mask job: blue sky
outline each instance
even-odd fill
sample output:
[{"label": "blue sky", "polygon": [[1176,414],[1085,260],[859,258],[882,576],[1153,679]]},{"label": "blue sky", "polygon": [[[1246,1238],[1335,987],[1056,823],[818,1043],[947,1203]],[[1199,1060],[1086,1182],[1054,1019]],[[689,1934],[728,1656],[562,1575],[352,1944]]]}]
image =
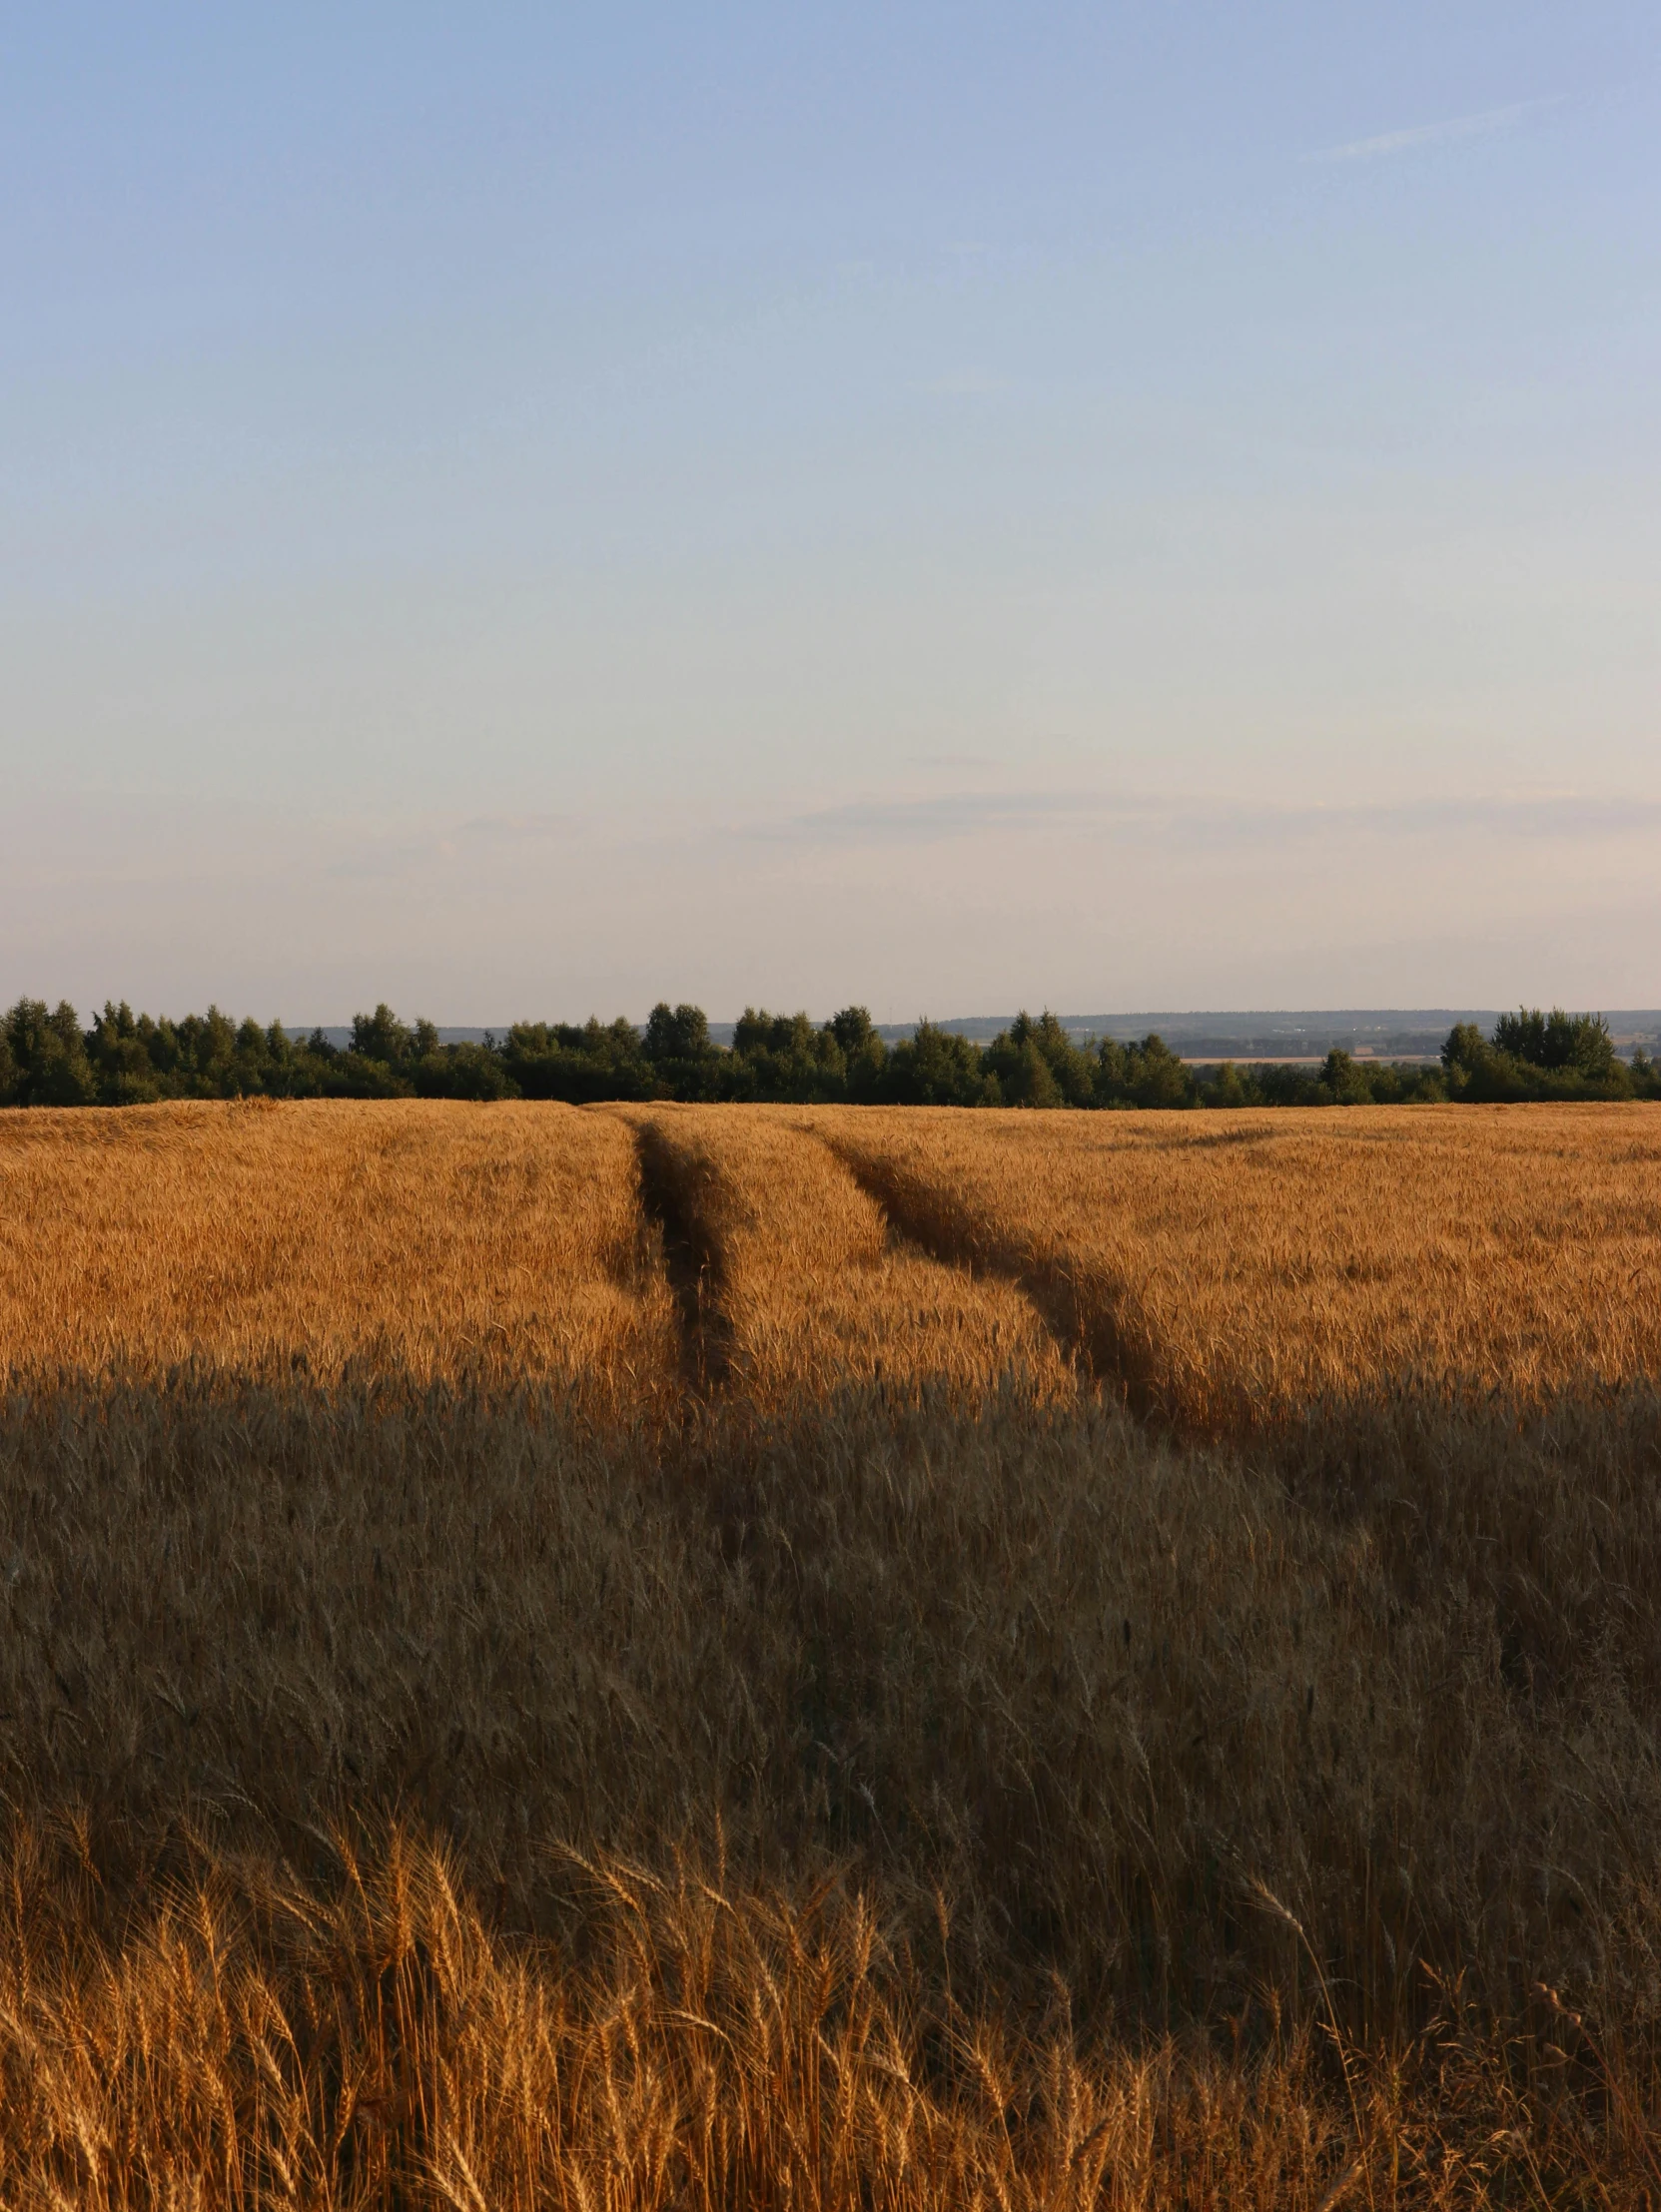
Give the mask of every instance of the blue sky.
[{"label": "blue sky", "polygon": [[0,991],[335,1020],[378,998],[451,1022],[643,1010],[656,997],[917,1012],[1301,1004],[1661,1004],[1661,22],[1639,5],[1181,6],[1112,7],[13,9],[0,24]]}]

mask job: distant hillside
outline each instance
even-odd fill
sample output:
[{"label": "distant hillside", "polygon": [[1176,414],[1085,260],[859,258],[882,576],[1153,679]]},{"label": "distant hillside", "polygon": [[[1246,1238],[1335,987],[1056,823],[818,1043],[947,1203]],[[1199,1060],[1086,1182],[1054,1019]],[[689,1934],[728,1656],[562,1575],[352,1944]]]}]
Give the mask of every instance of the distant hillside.
[{"label": "distant hillside", "polygon": [[[1273,1010],[1237,1012],[1175,1011],[1060,1016],[1062,1026],[1075,1041],[1106,1038],[1127,1044],[1157,1032],[1180,1057],[1192,1061],[1322,1060],[1334,1047],[1366,1059],[1436,1059],[1453,1026],[1467,1022],[1491,1033],[1499,1009],[1421,1009]],[[1628,1055],[1635,1046],[1654,1054],[1661,1049],[1661,1009],[1609,1011],[1607,1018],[1617,1049]],[[1014,1013],[950,1018],[936,1024],[940,1029],[985,1044],[1009,1028]],[[502,1039],[511,1025],[505,1021],[490,1027],[438,1027],[441,1044],[482,1044],[488,1034]],[[889,1044],[913,1037],[918,1023],[876,1024],[878,1034]],[[731,1046],[736,1023],[710,1022],[708,1035],[716,1045]],[[322,1035],[343,1050],[352,1042],[351,1026],[325,1026]],[[311,1025],[287,1024],[291,1036],[308,1036]]]},{"label": "distant hillside", "polygon": [[[1196,1011],[1152,1011],[1126,1014],[1060,1015],[1062,1026],[1075,1041],[1105,1038],[1127,1044],[1156,1032],[1180,1056],[1189,1060],[1321,1060],[1335,1048],[1363,1058],[1408,1059],[1438,1057],[1452,1027],[1472,1023],[1488,1034],[1498,1018],[1498,1009],[1433,1009],[1268,1010],[1236,1012]],[[1609,1011],[1607,1019],[1617,1047],[1626,1054],[1637,1046],[1653,1053],[1661,1041],[1661,1009]],[[949,1018],[937,1026],[982,1044],[1009,1028],[1013,1015]],[[889,1043],[914,1035],[916,1024],[878,1025],[879,1032]]]}]

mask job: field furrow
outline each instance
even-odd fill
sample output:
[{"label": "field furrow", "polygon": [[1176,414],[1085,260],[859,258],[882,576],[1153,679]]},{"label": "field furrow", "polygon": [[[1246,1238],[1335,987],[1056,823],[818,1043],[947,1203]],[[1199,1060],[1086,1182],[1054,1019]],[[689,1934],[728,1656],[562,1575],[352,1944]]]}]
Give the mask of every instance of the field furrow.
[{"label": "field furrow", "polygon": [[1635,1382],[1661,1369],[1661,1115],[1642,1106],[1371,1110],[1343,1114],[996,1115],[838,1108],[797,1110],[794,1123],[833,1147],[904,1228],[935,1252],[1023,1284],[1093,1366],[1138,1406],[1213,1434],[1282,1419],[1313,1406],[1409,1390],[1443,1396],[1501,1395],[1528,1404]]},{"label": "field furrow", "polygon": [[838,1155],[781,1114],[676,1106],[618,1109],[638,1134],[646,1188],[666,1225],[666,1245],[678,1260],[694,1372],[767,1404],[879,1382],[908,1391],[941,1387],[972,1396],[1006,1386],[1065,1401],[1077,1391],[1075,1371],[1033,1304],[1019,1287],[933,1255],[898,1228]]}]

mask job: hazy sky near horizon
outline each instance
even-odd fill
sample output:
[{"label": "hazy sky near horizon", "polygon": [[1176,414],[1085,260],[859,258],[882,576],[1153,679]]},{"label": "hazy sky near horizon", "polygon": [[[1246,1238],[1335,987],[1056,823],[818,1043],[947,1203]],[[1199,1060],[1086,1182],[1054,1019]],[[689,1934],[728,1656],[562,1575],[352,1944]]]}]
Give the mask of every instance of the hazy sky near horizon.
[{"label": "hazy sky near horizon", "polygon": [[1641,4],[1006,5],[120,8],[69,3],[0,20],[0,993],[336,1021],[378,999],[451,1023],[643,1011],[656,998],[946,1015],[1032,1006],[1661,1005],[1661,18]]}]

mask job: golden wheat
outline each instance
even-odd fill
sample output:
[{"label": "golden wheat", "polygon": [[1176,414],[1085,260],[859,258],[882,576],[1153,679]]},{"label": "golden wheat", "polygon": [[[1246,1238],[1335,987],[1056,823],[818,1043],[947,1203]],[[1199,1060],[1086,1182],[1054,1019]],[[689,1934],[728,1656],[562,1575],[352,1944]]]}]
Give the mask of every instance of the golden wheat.
[{"label": "golden wheat", "polygon": [[1156,1440],[1112,1406],[1048,1407],[1017,1391],[977,1406],[868,1389],[773,1421],[722,1403],[681,1429],[621,1432],[563,1419],[557,1401],[373,1384],[331,1393],[190,1379],[22,1394],[0,1414],[0,1793],[43,1818],[79,1804],[108,1853],[191,1806],[226,1838],[306,1854],[313,1824],[360,1806],[401,1806],[458,1845],[522,1921],[549,1842],[645,1854],[723,1826],[732,1859],[759,1878],[858,1865],[926,1937],[937,1886],[955,1899],[960,1985],[990,1999],[1061,1973],[1084,2003],[1165,2021],[1236,2013],[1263,1983],[1299,1987],[1298,1950],[1250,1900],[1257,1879],[1299,1915],[1356,2032],[1393,2033],[1423,2007],[1422,1960],[1507,2011],[1542,1977],[1635,2020],[1655,2004],[1660,1931],[1650,1839],[1661,1825],[1661,1634],[1634,1596],[1661,1578],[1653,1400],[1524,1435],[1497,1413],[1334,1438],[1334,1459],[1369,1470],[1365,1489]]},{"label": "golden wheat", "polygon": [[456,1866],[395,1832],[372,1853],[339,1839],[327,1882],[197,1849],[180,1880],[114,1936],[73,1855],[28,1829],[14,1836],[3,1870],[12,1908],[0,1928],[0,1980],[16,1995],[0,2009],[0,2192],[16,2207],[285,2206],[660,2212],[687,2205],[773,2212],[954,2212],[984,2205],[1034,2212],[1233,2206],[1310,2212],[1343,2200],[1446,2208],[1563,2199],[1640,2206],[1661,2174],[1629,2073],[1564,2029],[1605,2117],[1592,2137],[1546,2061],[1529,2087],[1511,2082],[1452,2005],[1421,2044],[1384,2060],[1348,2053],[1341,2087],[1305,2032],[1233,2060],[1171,2039],[1081,2048],[1064,2015],[1022,2037],[922,1987],[860,1896],[824,1886],[805,1900],[755,1894],[684,1865],[665,1879],[623,1861],[586,1865],[599,1937],[588,1964],[491,1932]]},{"label": "golden wheat", "polygon": [[1144,1403],[1200,1428],[1221,1429],[1386,1388],[1506,1394],[1530,1402],[1661,1372],[1661,1108],[1624,1106],[1369,1109],[1189,1114],[986,1114],[824,1108],[791,1116],[845,1156],[899,1225],[933,1250],[1021,1281],[1105,1375]]},{"label": "golden wheat", "polygon": [[1050,1398],[1071,1396],[1076,1377],[1027,1297],[1014,1285],[932,1257],[892,1231],[880,1208],[832,1151],[772,1116],[717,1107],[636,1108],[627,1116],[641,1135],[657,1192],[696,1247],[690,1256],[702,1272],[703,1333],[728,1387],[771,1403],[794,1394],[822,1396],[880,1379],[903,1389],[936,1386],[981,1394],[1005,1377]]},{"label": "golden wheat", "polygon": [[[1658,1119],[1641,1109],[1137,1117],[398,1105],[0,1116],[0,1789],[16,1820],[0,1875],[0,2204],[876,2207],[1649,2204],[1661,2193],[1661,1419],[1653,1396]],[[1125,1394],[1215,1439],[1133,1419]]]},{"label": "golden wheat", "polygon": [[12,1114],[0,1122],[0,1357],[15,1371],[128,1365],[152,1373],[189,1359],[246,1373],[304,1362],[326,1378],[356,1359],[422,1377],[485,1372],[651,1401],[675,1373],[677,1333],[654,1224],[642,1214],[635,1148],[642,1143],[694,1240],[729,1386],[769,1395],[882,1377],[982,1387],[1017,1369],[1049,1395],[1072,1387],[1064,1353],[1081,1352],[1136,1399],[1212,1429],[1389,1385],[1541,1396],[1653,1375],[1661,1363],[1661,1115],[1648,1106],[1212,1115],[990,1115],[826,1109],[651,1108],[625,1116],[560,1107],[405,1104]]},{"label": "golden wheat", "polygon": [[205,1105],[0,1115],[0,1374],[125,1366],[150,1375],[187,1361],[236,1372],[287,1371],[300,1361],[318,1378],[337,1377],[353,1360],[423,1379],[475,1374],[566,1384],[591,1399],[651,1400],[675,1369],[674,1312],[640,1202],[633,1145],[614,1121],[560,1106],[401,1104]]}]

